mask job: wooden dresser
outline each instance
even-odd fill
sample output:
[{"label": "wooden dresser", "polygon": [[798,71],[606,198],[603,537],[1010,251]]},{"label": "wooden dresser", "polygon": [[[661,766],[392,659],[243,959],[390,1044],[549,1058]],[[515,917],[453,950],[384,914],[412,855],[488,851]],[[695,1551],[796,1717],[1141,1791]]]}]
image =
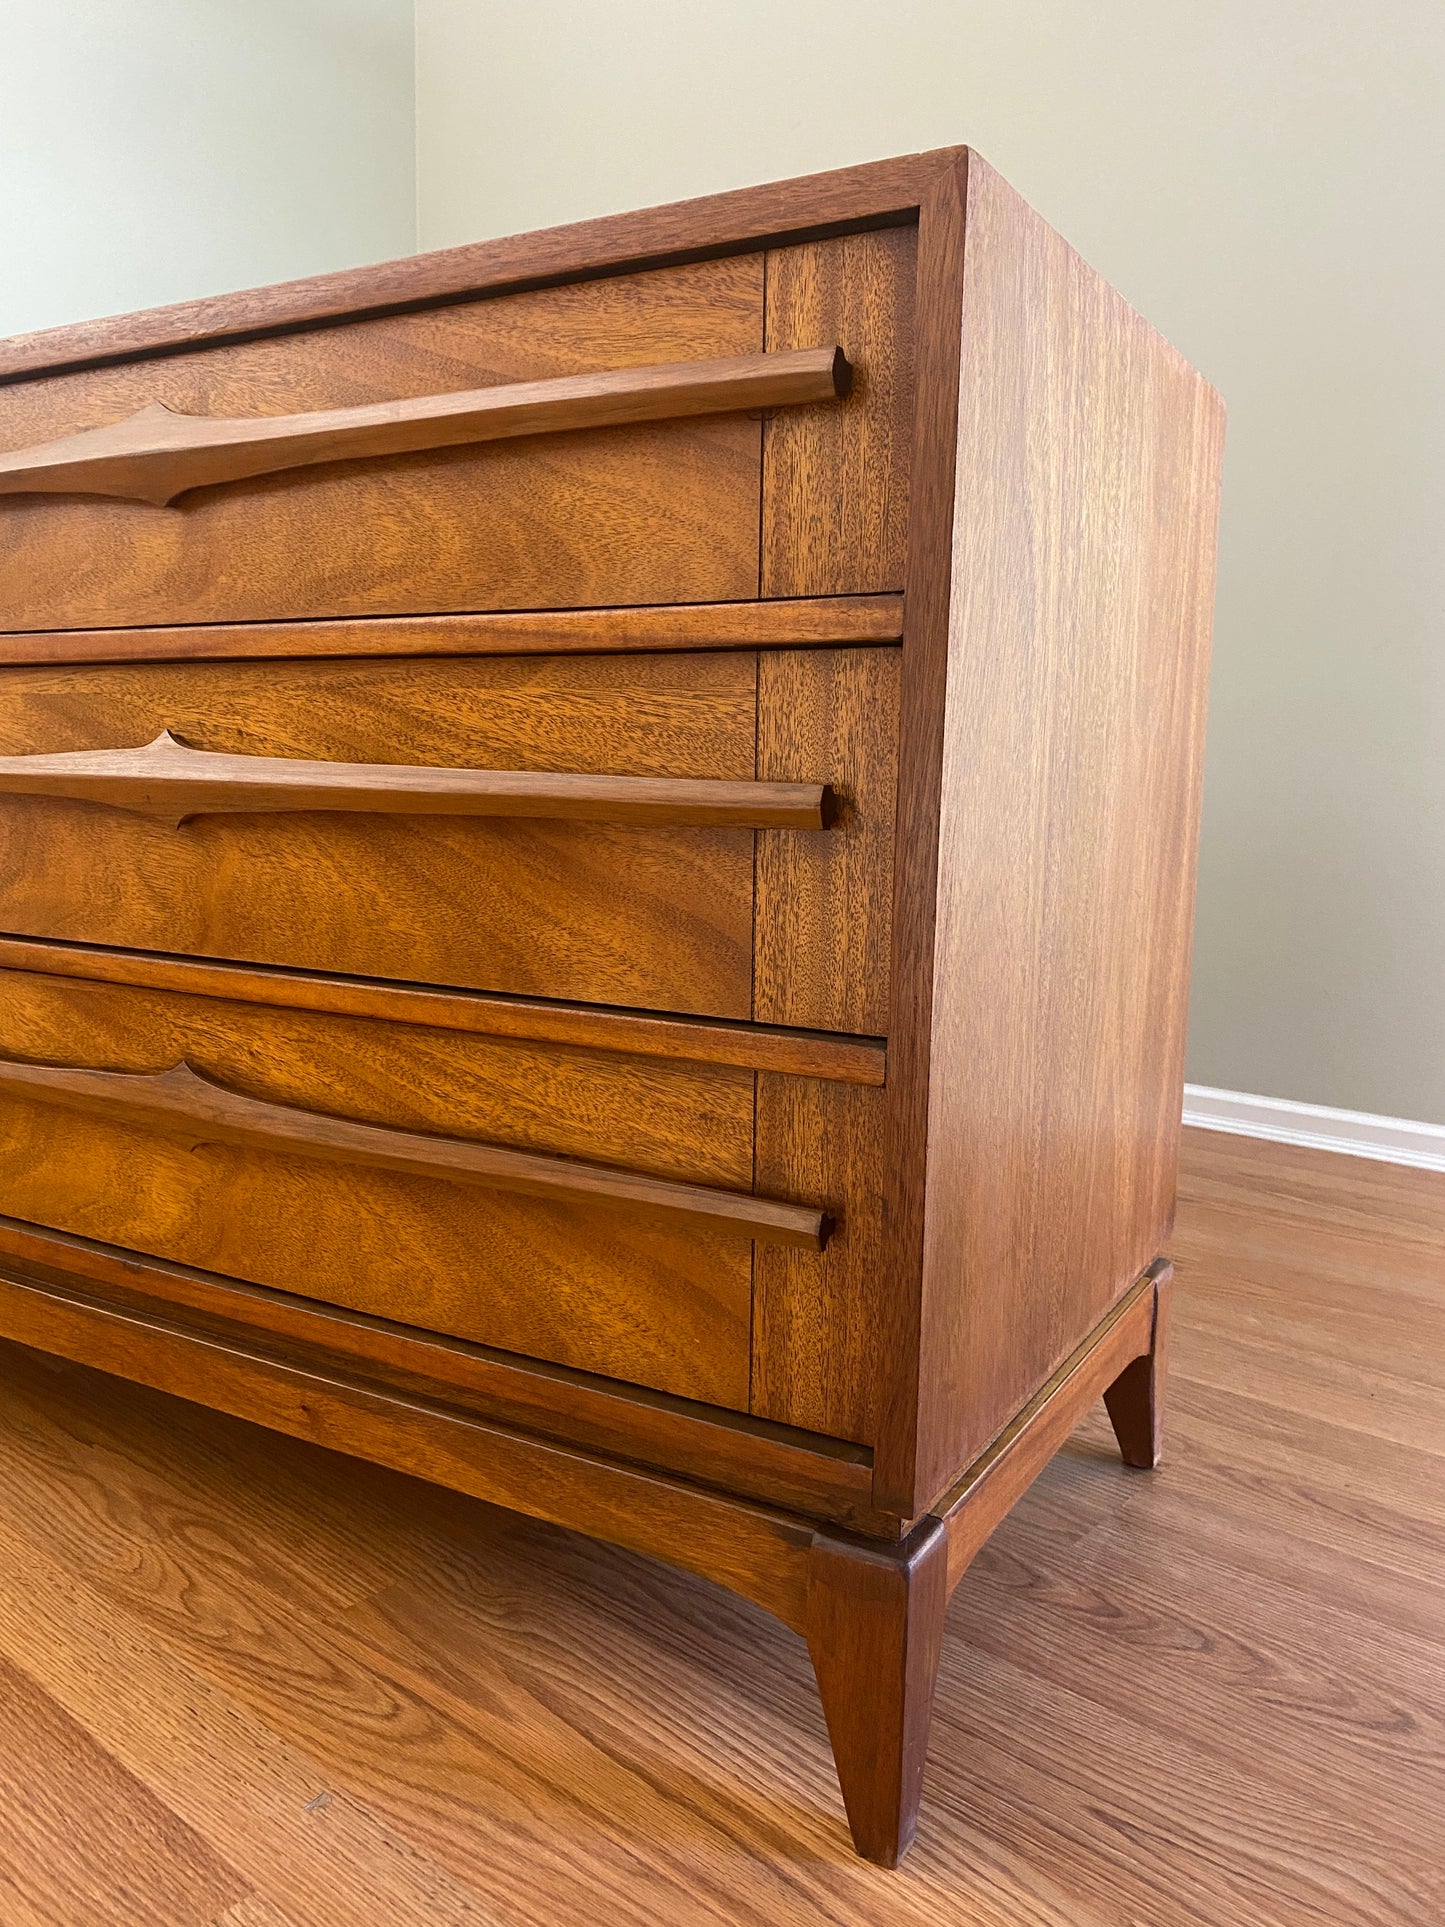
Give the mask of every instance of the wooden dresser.
[{"label": "wooden dresser", "polygon": [[913,1834],[945,1602],[982,1541],[1101,1393],[1130,1466],[1156,1461],[1217,503],[1222,411],[1212,390],[974,155],[957,149],[10,341],[0,366],[0,1334],[686,1566],[755,1600],[808,1639],[858,1850],[891,1865]]}]

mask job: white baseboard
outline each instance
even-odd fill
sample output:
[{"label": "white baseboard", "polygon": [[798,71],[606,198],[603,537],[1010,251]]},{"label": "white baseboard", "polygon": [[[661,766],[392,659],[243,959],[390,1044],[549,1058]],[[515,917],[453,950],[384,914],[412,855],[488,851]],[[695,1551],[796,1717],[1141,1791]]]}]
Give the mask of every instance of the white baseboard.
[{"label": "white baseboard", "polygon": [[1184,1085],[1184,1124],[1445,1172],[1445,1126],[1194,1085]]}]

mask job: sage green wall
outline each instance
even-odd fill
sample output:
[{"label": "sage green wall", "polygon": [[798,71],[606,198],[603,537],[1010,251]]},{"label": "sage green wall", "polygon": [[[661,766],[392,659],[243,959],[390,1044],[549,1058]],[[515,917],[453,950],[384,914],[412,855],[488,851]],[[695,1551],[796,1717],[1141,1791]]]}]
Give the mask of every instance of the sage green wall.
[{"label": "sage green wall", "polygon": [[417,0],[418,169],[420,245],[440,246],[937,145],[971,141],[1222,390],[1231,408],[1189,1075],[1194,1081],[1326,1104],[1445,1122],[1445,390],[1441,377],[1445,290],[1445,7],[1437,0],[1181,0],[826,0],[554,0],[544,6]]},{"label": "sage green wall", "polygon": [[994,0],[729,0],[705,9],[668,0],[416,1],[414,130],[412,8],[393,0],[0,0],[0,334],[385,257],[436,246],[934,145],[971,140],[1222,389],[1231,407],[1190,1065],[1195,1082],[1445,1122],[1445,396],[1438,343],[1445,306],[1445,9],[1435,0],[1190,0]]},{"label": "sage green wall", "polygon": [[0,0],[0,336],[408,253],[415,247],[413,18],[410,0]]}]

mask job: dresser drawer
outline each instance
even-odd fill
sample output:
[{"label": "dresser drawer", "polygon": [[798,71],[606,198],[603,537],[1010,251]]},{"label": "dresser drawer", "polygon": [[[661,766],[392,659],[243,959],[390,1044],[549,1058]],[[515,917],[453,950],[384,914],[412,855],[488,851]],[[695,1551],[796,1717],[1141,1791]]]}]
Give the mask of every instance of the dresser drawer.
[{"label": "dresser drawer", "polygon": [[0,632],[719,601],[902,588],[913,402],[914,230],[890,228],[784,248],[71,372],[0,387]]},{"label": "dresser drawer", "polygon": [[[32,936],[566,999],[870,1033],[885,1025],[898,652],[843,650],[422,660],[146,664],[0,671],[0,930]],[[167,730],[196,754],[154,747]]]},{"label": "dresser drawer", "polygon": [[749,1071],[270,1008],[9,971],[0,976],[0,1214],[447,1334],[740,1410],[748,1409],[754,1241],[812,1250],[824,1236],[815,1200],[753,1197],[754,1074]]},{"label": "dresser drawer", "polygon": [[[169,504],[76,495],[0,494],[0,629],[56,629],[310,616],[703,601],[758,595],[761,420],[745,411],[315,463],[192,489]],[[289,416],[451,395],[502,384],[761,354],[763,350],[764,263],[753,255],[531,292],[50,377],[0,389],[0,450],[23,451],[78,432],[114,426],[157,404],[185,415],[224,419]]]}]

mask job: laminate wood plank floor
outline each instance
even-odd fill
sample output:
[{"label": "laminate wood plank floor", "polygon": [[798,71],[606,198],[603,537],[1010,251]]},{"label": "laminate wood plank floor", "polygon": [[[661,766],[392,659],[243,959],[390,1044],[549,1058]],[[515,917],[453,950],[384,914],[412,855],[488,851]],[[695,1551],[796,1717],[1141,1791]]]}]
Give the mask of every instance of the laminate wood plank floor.
[{"label": "laminate wood plank floor", "polygon": [[1204,1133],[1188,1133],[1182,1193],[1168,1463],[1154,1476],[1121,1469],[1101,1411],[1093,1415],[976,1562],[950,1609],[919,1844],[898,1875],[852,1858],[802,1641],[704,1581],[14,1347],[0,1348],[0,1916],[3,1927],[418,1927],[439,1924],[846,1923],[908,1927],[1426,1927],[1445,1912],[1445,1177]]}]

